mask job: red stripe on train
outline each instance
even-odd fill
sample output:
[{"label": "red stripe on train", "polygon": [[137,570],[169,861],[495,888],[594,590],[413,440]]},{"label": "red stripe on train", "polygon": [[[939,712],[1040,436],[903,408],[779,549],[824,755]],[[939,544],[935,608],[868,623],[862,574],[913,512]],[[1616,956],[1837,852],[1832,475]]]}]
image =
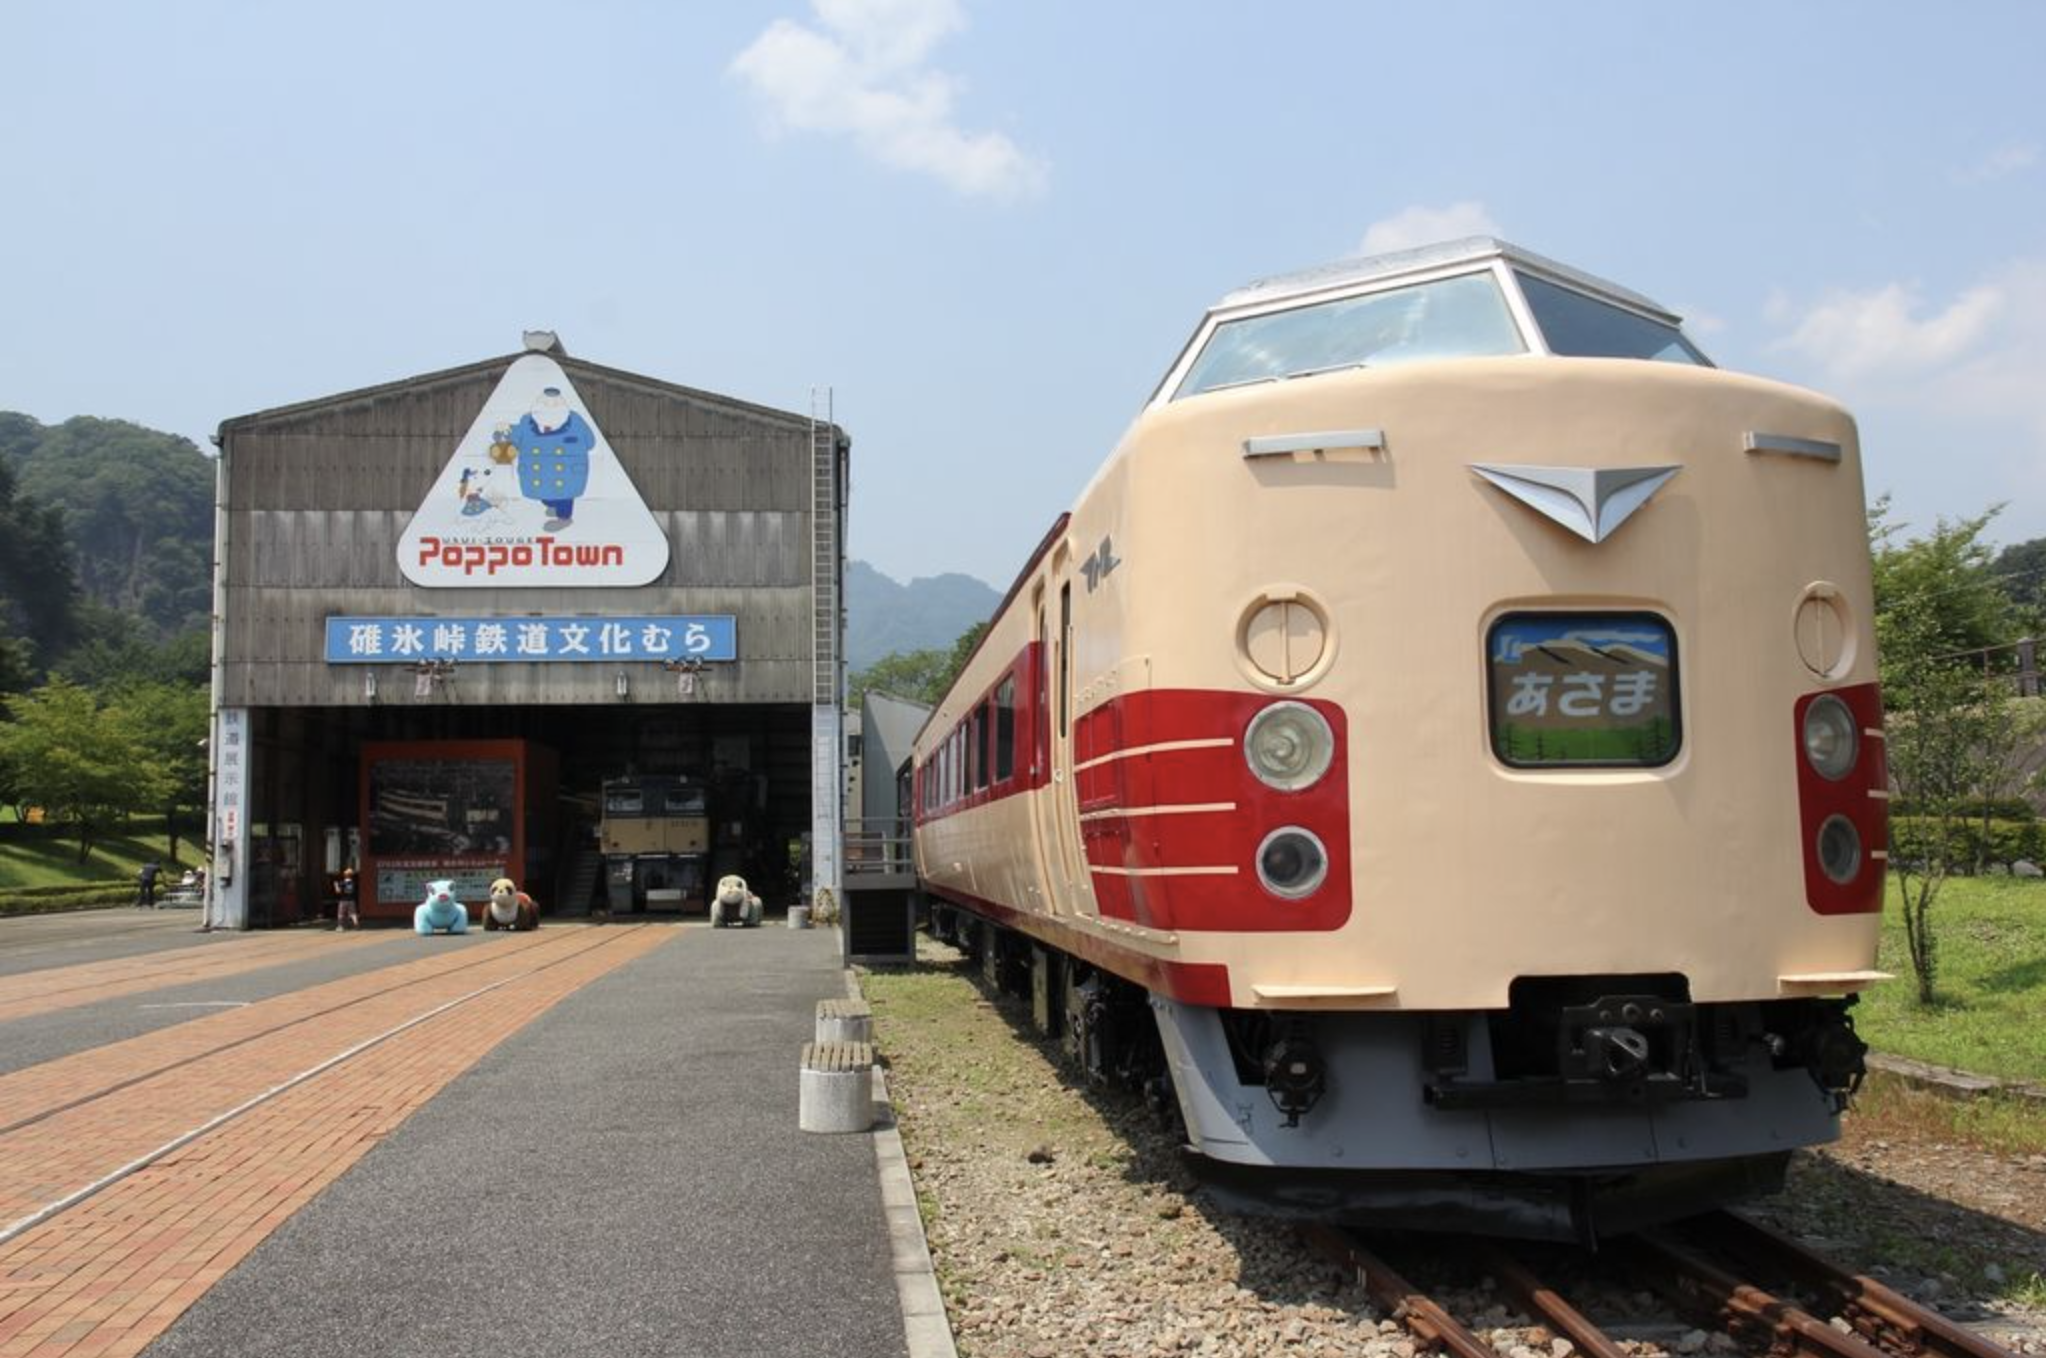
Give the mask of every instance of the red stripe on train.
[{"label": "red stripe on train", "polygon": [[[1798,700],[1793,713],[1805,882],[1808,906],[1821,915],[1880,912],[1885,878],[1885,861],[1868,855],[1887,846],[1887,801],[1870,793],[1887,791],[1888,781],[1884,741],[1859,735],[1859,757],[1853,770],[1836,782],[1817,773],[1803,753],[1803,723],[1807,709],[1823,694],[1813,692]],[[1820,865],[1816,846],[1824,823],[1835,814],[1846,817],[1860,837],[1863,856],[1858,874],[1845,884],[1833,882]],[[1883,715],[1879,687],[1873,683],[1827,690],[1846,704],[1860,731],[1883,730]]]},{"label": "red stripe on train", "polygon": [[[1103,760],[1077,776],[1083,840],[1101,915],[1168,931],[1325,931],[1341,927],[1352,913],[1346,723],[1341,707],[1322,701],[1307,702],[1328,721],[1336,739],[1331,767],[1313,787],[1296,793],[1273,790],[1252,774],[1241,745],[1250,719],[1273,701],[1262,694],[1195,690],[1147,690],[1114,699],[1080,717],[1074,732],[1075,763]],[[1288,825],[1312,831],[1326,849],[1330,867],[1321,888],[1302,901],[1287,901],[1266,890],[1257,878],[1257,853],[1269,833]],[[1146,747],[1201,740],[1228,740],[1228,745],[1159,750]],[[1226,869],[1230,872],[1182,873],[1173,869]],[[1231,808],[1227,810],[1171,810],[1199,806]]]}]

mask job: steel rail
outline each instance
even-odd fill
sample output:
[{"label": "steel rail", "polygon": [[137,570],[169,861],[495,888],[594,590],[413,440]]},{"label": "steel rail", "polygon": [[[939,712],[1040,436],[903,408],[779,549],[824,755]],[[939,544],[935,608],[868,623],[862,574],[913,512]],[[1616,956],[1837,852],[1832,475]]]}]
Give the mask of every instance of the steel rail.
[{"label": "steel rail", "polygon": [[1742,1215],[1725,1210],[1709,1213],[1686,1225],[1714,1247],[1735,1258],[1762,1258],[1791,1278],[1828,1296],[1857,1330],[1873,1341],[1905,1352],[1938,1354],[1945,1358],[2011,1358],[2010,1352],[1970,1331],[1931,1308],[1913,1301],[1874,1279],[1845,1270],[1782,1233]]},{"label": "steel rail", "polygon": [[1489,1241],[1481,1244],[1477,1252],[1483,1264],[1532,1316],[1538,1316],[1574,1343],[1580,1351],[1592,1358],[1633,1358],[1627,1351],[1498,1243]]},{"label": "steel rail", "polygon": [[1498,1352],[1347,1233],[1324,1225],[1302,1227],[1302,1237],[1320,1253],[1347,1268],[1355,1268],[1360,1285],[1386,1315],[1404,1324],[1423,1345],[1432,1349],[1446,1349],[1460,1358],[1500,1358]]},{"label": "steel rail", "polygon": [[1692,1250],[1656,1231],[1628,1237],[1627,1262],[1643,1261],[1655,1266],[1651,1283],[1680,1304],[1713,1311],[1736,1340],[1760,1341],[1778,1358],[1885,1358],[1883,1351],[1865,1339],[1838,1330],[1794,1304],[1733,1276]]}]

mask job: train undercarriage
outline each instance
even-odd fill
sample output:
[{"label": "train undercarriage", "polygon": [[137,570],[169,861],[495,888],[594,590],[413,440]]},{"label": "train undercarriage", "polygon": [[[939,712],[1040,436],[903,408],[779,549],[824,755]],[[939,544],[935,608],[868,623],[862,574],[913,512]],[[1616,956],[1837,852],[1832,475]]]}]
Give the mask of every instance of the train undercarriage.
[{"label": "train undercarriage", "polygon": [[1182,1005],[971,913],[941,902],[932,908],[932,932],[976,959],[990,989],[1031,1000],[1033,1022],[1089,1080],[1139,1092],[1181,1135],[1213,1197],[1231,1210],[1370,1226],[1479,1232],[1586,1243],[1781,1187],[1791,1148],[1832,1139],[1839,1112],[1866,1071],[1846,999],[1691,1004],[1681,975],[1527,978],[1514,984],[1508,1009],[1443,1013],[1275,1012]]}]

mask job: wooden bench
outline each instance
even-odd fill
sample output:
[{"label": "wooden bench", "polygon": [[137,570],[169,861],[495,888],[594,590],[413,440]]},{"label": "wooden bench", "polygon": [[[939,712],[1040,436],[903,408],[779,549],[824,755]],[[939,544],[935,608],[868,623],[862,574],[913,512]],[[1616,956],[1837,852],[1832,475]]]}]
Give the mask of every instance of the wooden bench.
[{"label": "wooden bench", "polygon": [[870,1043],[872,1039],[872,1011],[868,1001],[857,999],[820,1000],[816,1006],[814,1038],[817,1043]]},{"label": "wooden bench", "polygon": [[873,1050],[867,1042],[838,1041],[807,1043],[802,1050],[799,1096],[799,1126],[802,1131],[828,1133],[869,1131],[873,1124]]}]

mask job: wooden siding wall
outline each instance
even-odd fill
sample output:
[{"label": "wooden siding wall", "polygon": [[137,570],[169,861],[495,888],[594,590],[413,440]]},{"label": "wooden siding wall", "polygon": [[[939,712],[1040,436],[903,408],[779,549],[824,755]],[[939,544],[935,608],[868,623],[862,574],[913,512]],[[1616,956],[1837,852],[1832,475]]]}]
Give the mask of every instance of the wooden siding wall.
[{"label": "wooden siding wall", "polygon": [[[324,661],[324,620],[331,615],[441,616],[725,613],[737,616],[738,662],[710,666],[697,702],[808,703],[811,690],[810,445],[807,419],[660,385],[564,358],[561,364],[640,494],[669,535],[670,561],[662,577],[644,587],[600,589],[426,589],[400,574],[395,551],[404,529],[475,419],[510,360],[230,423],[224,429],[230,481],[223,701],[229,705],[362,705],[363,667]],[[614,674],[628,672],[634,703],[673,701],[676,681],[653,663],[460,664],[453,699],[461,705],[615,703]],[[391,705],[447,701],[413,696],[413,676],[396,663],[378,666],[380,702]]]}]

